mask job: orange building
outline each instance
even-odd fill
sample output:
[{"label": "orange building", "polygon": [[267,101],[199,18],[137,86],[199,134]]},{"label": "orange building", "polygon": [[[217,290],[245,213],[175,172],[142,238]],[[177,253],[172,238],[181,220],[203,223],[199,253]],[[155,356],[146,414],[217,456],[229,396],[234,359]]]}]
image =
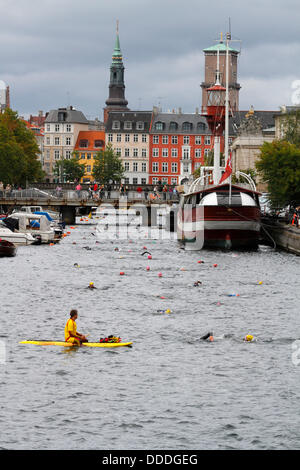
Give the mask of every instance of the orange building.
[{"label": "orange building", "polygon": [[97,153],[105,148],[105,131],[80,131],[74,149],[74,151],[78,153],[79,157],[79,163],[85,164],[86,168],[85,174],[81,181],[82,182],[92,182],[94,179],[92,175],[94,163],[94,159]]}]

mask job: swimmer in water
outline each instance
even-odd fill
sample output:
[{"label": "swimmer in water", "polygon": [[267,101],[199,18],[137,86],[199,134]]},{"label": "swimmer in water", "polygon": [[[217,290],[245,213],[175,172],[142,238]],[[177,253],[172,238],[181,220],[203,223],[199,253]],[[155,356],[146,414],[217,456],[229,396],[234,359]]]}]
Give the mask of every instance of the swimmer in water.
[{"label": "swimmer in water", "polygon": [[207,340],[211,342],[214,341],[213,332],[208,332],[208,333],[201,337],[199,338],[202,340]]},{"label": "swimmer in water", "polygon": [[95,285],[94,287],[94,282],[90,282],[90,283],[88,287],[90,289],[96,289]]},{"label": "swimmer in water", "polygon": [[196,287],[202,285],[202,282],[198,280],[199,281],[194,282],[194,286]]},{"label": "swimmer in water", "polygon": [[248,334],[242,339],[246,342],[252,342],[256,339],[252,336],[254,335]]}]

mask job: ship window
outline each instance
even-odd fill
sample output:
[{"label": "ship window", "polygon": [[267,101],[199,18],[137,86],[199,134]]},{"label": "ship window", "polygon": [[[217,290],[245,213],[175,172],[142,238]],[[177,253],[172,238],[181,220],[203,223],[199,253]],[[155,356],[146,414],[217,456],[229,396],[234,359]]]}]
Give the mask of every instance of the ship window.
[{"label": "ship window", "polygon": [[242,204],[241,196],[240,193],[233,193],[231,196],[231,203],[229,203],[229,194],[224,192],[217,192],[217,197],[218,205],[221,206],[241,206]]}]

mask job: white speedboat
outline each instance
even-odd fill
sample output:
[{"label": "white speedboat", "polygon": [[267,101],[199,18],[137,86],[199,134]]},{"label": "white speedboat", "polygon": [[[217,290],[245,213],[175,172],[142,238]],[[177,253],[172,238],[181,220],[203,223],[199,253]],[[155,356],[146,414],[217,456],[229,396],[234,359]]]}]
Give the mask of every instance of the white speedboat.
[{"label": "white speedboat", "polygon": [[55,233],[52,227],[50,222],[45,215],[37,214],[29,214],[25,212],[14,213],[6,219],[6,223],[10,222],[16,224],[16,232],[24,234],[29,234],[35,239],[36,243],[49,243],[55,241]]},{"label": "white speedboat", "polygon": [[36,241],[36,240],[31,234],[27,233],[21,233],[14,231],[10,229],[5,225],[3,221],[0,221],[0,239],[3,240],[13,243],[15,245],[30,245],[37,242]]}]

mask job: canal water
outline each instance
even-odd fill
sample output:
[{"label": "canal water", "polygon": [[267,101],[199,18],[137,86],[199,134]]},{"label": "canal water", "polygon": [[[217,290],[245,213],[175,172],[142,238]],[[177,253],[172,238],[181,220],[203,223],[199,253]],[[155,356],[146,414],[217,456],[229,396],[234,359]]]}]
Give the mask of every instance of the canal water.
[{"label": "canal water", "polygon": [[[16,258],[1,258],[0,403],[0,448],[5,449],[238,449],[300,449],[300,342],[299,299],[300,285],[300,258],[262,246],[255,252],[236,252],[216,251],[186,252],[165,232],[158,230],[149,237],[149,233],[137,228],[135,237],[112,239],[97,231],[95,226],[78,226],[66,229],[71,233],[57,245],[20,247]],[[87,348],[71,349],[51,346],[44,347],[18,344],[23,339],[46,339],[63,340],[65,324],[73,307],[79,309],[78,330],[89,335],[90,342],[110,334],[118,335],[125,341],[133,341],[133,347],[111,350]],[[212,329],[216,341],[208,343],[198,338]],[[249,333],[255,336],[256,342],[246,343],[242,338]],[[86,288],[92,280],[97,288],[94,292]],[[196,280],[203,282],[199,287],[193,287]]]}]

